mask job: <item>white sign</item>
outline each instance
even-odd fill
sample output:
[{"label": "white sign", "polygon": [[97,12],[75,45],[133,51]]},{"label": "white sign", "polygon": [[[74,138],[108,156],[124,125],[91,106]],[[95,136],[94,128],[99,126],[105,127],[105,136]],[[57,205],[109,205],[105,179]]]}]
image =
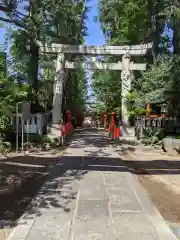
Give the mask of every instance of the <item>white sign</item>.
[{"label": "white sign", "polygon": [[56,86],[55,92],[57,93],[61,93],[62,92],[61,89],[62,91],[62,86],[60,81],[57,81]]},{"label": "white sign", "polygon": [[23,120],[28,120],[30,116],[31,111],[31,107],[30,103],[22,103],[22,114]]},{"label": "white sign", "polygon": [[37,125],[24,125],[24,131],[27,135],[27,133],[32,134],[36,134],[37,132]]}]

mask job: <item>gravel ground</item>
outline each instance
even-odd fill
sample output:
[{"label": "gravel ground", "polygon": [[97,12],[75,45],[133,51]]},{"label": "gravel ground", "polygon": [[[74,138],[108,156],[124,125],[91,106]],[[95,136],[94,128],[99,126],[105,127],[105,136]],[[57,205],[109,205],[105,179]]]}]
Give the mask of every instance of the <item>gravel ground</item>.
[{"label": "gravel ground", "polygon": [[[180,193],[178,183],[180,179],[180,174],[175,174],[167,173],[167,168],[164,168],[164,166],[159,167],[160,160],[154,160],[157,158],[157,154],[155,154],[153,162],[151,169],[150,168],[146,169],[143,159],[147,160],[147,156],[144,156],[144,153],[142,152],[140,161],[133,157],[127,153],[123,154],[125,163],[136,177],[138,178],[139,182],[143,185],[147,192],[150,198],[157,208],[166,221],[167,221],[175,235],[180,239]],[[167,156],[161,156],[161,160],[161,164],[167,163]],[[176,188],[172,188],[170,184],[172,180],[176,180]],[[173,158],[172,165],[169,164],[169,169],[173,169],[171,166],[175,164],[175,160]],[[149,162],[153,160],[153,152],[151,152],[151,159]],[[154,169],[160,173],[158,174],[153,172]],[[120,151],[120,156],[123,153]],[[134,157],[137,154],[133,153]],[[169,158],[168,163],[171,162]],[[158,162],[156,166],[156,161]],[[164,175],[162,174],[164,170]],[[175,159],[178,161],[178,158]],[[168,183],[167,178],[169,181]]]},{"label": "gravel ground", "polygon": [[38,190],[45,180],[49,173],[49,167],[53,165],[58,161],[60,156],[62,156],[64,149],[60,149],[55,152],[44,153],[23,155],[21,154],[18,156],[17,154],[13,156],[0,160],[0,223],[0,240],[5,240],[8,236],[15,225],[33,198],[36,194]]}]

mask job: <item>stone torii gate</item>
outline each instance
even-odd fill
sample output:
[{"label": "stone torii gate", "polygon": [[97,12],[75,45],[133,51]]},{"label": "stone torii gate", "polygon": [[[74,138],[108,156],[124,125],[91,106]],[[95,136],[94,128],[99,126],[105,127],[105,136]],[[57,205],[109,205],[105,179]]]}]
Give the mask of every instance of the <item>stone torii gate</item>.
[{"label": "stone torii gate", "polygon": [[[130,127],[129,120],[127,112],[128,112],[126,104],[126,97],[131,89],[132,71],[137,70],[146,70],[146,63],[135,63],[131,62],[131,56],[144,56],[148,49],[152,48],[152,43],[130,46],[99,46],[77,45],[66,45],[54,43],[42,45],[44,44],[39,43],[40,51],[44,54],[55,55],[58,60],[49,62],[44,62],[40,67],[47,68],[52,68],[56,69],[56,72],[54,86],[54,96],[52,114],[52,121],[51,136],[55,137],[59,137],[59,125],[61,117],[62,101],[63,95],[64,73],[64,69],[75,69],[82,68],[90,70],[120,70],[121,72],[122,87],[121,91],[122,101],[121,112],[121,116],[123,127],[122,135],[127,136],[131,136],[135,133],[129,131]],[[93,56],[101,55],[122,56],[122,62],[114,63],[103,63],[95,61],[92,61],[87,64],[86,63],[68,62],[65,58],[66,54],[88,55]]]}]

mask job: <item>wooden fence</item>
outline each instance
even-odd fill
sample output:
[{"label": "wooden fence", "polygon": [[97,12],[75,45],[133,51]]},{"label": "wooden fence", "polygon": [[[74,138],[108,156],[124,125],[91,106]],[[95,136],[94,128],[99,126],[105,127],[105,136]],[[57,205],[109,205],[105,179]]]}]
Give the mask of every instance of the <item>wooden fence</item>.
[{"label": "wooden fence", "polygon": [[144,134],[144,130],[150,129],[155,130],[162,130],[167,134],[180,134],[180,119],[175,117],[165,117],[167,118],[160,117],[156,118],[152,117],[137,117],[135,121],[135,132],[137,137],[139,138],[143,137]]},{"label": "wooden fence", "polygon": [[[24,133],[36,134],[41,135],[47,131],[48,123],[50,122],[51,114],[51,113],[40,114],[38,113],[36,114],[31,114],[29,119],[27,122],[25,119],[24,124]],[[10,119],[12,125],[14,129],[16,129],[18,124],[19,131],[20,136],[21,135],[22,123],[22,114],[11,114]]]}]

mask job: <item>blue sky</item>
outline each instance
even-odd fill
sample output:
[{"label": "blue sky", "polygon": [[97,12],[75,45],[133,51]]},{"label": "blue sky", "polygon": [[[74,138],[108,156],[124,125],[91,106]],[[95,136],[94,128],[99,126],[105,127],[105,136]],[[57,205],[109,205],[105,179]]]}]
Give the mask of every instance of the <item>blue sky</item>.
[{"label": "blue sky", "polygon": [[86,44],[91,45],[103,45],[105,43],[103,34],[100,27],[100,23],[94,21],[94,17],[98,15],[98,0],[89,0],[88,7],[91,7],[90,12],[88,12],[88,19],[86,25],[87,23],[88,31],[88,36],[85,38]]},{"label": "blue sky", "polygon": [[[101,30],[100,23],[94,21],[94,17],[98,15],[98,0],[89,0],[88,7],[90,7],[90,10],[87,15],[88,18],[86,23],[88,30],[88,36],[85,37],[85,43],[88,45],[104,45],[105,42],[103,34]],[[89,86],[92,82],[91,80],[91,76],[92,72],[91,71],[87,71],[88,84]],[[88,87],[88,94],[90,95],[92,94],[92,90],[91,87]],[[92,102],[94,98],[92,97],[91,96],[89,100],[92,100]]]},{"label": "blue sky", "polygon": [[[6,30],[4,28],[0,28],[0,44],[3,44],[4,42],[5,32]],[[0,12],[0,16],[5,17],[5,13],[4,15],[2,11]]]},{"label": "blue sky", "polygon": [[0,29],[0,44],[3,44],[4,42],[5,29],[1,28]]}]

